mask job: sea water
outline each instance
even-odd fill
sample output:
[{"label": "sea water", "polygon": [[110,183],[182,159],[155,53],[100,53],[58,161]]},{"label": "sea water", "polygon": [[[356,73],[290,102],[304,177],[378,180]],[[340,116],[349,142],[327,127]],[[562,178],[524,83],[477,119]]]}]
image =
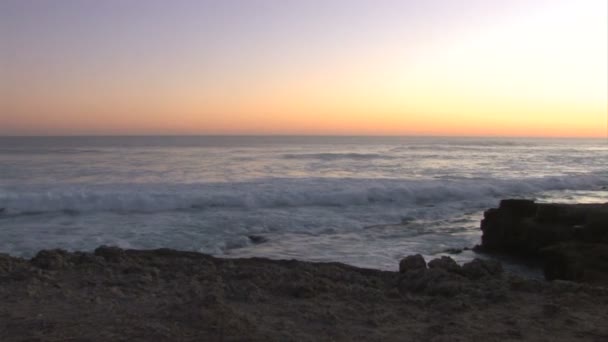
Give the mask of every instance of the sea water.
[{"label": "sea water", "polygon": [[[342,262],[363,267],[395,269],[401,256],[417,253],[433,258],[451,249],[470,247],[480,242],[479,222],[485,209],[496,206],[502,198],[532,198],[541,201],[579,202],[608,202],[608,144],[606,140],[574,139],[439,138],[435,137],[268,137],[204,136],[197,137],[0,137],[0,253],[29,257],[41,249],[91,250],[102,244],[143,249],[164,247],[202,252],[224,257],[260,257]],[[471,252],[455,256],[460,262],[472,257]]]}]

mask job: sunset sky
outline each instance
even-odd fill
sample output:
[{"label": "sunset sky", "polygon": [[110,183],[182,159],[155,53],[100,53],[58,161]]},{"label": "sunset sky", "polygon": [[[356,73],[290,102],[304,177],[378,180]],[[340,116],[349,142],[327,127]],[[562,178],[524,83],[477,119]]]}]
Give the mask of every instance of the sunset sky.
[{"label": "sunset sky", "polygon": [[0,135],[280,134],[551,136],[606,136],[608,101],[608,5],[606,0],[329,0],[165,0],[53,0],[0,0]]}]

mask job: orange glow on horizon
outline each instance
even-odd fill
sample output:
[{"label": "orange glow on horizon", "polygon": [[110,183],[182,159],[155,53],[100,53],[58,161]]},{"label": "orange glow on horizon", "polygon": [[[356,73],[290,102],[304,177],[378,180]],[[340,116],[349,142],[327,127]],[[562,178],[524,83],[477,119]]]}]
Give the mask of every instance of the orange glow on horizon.
[{"label": "orange glow on horizon", "polygon": [[[306,54],[299,50],[292,33],[269,41],[269,52],[248,56],[263,48],[255,44],[248,50],[212,59],[206,45],[186,44],[188,53],[173,50],[162,63],[148,62],[145,54],[105,60],[96,57],[78,64],[80,55],[75,55],[72,65],[56,56],[56,51],[45,51],[49,55],[10,73],[0,90],[0,135],[77,135],[81,134],[120,135],[162,134],[333,135],[404,135],[566,137],[606,137],[608,109],[608,18],[606,1],[591,0],[577,4],[563,0],[555,0],[486,21],[483,26],[468,27],[463,23],[448,27],[439,34],[427,28],[402,27],[403,35],[393,34],[394,26],[369,40],[333,41],[317,35],[313,50]],[[424,39],[418,37],[416,29],[427,33]],[[47,57],[56,64],[42,64]],[[193,32],[189,39],[195,39],[200,32]]]}]

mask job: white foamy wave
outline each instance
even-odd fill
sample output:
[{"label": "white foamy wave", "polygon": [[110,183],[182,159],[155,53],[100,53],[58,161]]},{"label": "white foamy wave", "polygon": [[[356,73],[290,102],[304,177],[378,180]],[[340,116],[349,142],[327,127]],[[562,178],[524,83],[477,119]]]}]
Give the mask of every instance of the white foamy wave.
[{"label": "white foamy wave", "polygon": [[69,185],[14,187],[0,190],[0,208],[4,208],[4,213],[30,213],[54,211],[83,212],[105,211],[148,212],[175,210],[202,210],[210,208],[240,208],[323,207],[334,207],[384,205],[408,206],[433,205],[457,201],[485,201],[510,196],[530,196],[547,190],[588,190],[597,189],[608,184],[608,180],[605,176],[589,174],[575,176],[509,179],[406,180],[386,179],[268,179],[248,182],[232,183],[164,184]]}]

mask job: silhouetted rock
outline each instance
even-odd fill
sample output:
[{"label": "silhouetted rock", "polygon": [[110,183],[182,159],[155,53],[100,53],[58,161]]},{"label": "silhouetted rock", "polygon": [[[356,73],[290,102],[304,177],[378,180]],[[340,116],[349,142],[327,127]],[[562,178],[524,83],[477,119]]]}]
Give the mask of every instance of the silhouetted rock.
[{"label": "silhouetted rock", "polygon": [[521,199],[506,199],[501,201],[500,208],[504,210],[508,210],[513,216],[522,217],[528,217],[533,216],[536,212],[537,207],[535,202],[533,200]]},{"label": "silhouetted rock", "polygon": [[520,255],[536,255],[541,248],[574,238],[575,234],[574,224],[567,224],[558,220],[559,214],[555,212],[560,210],[558,206],[547,204],[537,204],[532,201],[524,200],[503,200],[498,209],[491,209],[485,212],[481,225],[483,233],[481,246],[484,251],[493,252],[503,252]]},{"label": "silhouetted rock", "polygon": [[426,261],[425,261],[423,256],[419,254],[415,255],[411,255],[404,258],[400,261],[399,267],[399,271],[402,273],[412,270],[426,269]]},{"label": "silhouetted rock", "polygon": [[432,260],[428,263],[428,267],[431,269],[442,269],[446,271],[456,273],[460,273],[461,271],[461,267],[452,258],[445,256],[443,256],[440,258]]},{"label": "silhouetted rock", "polygon": [[543,259],[546,278],[551,279],[563,279],[596,282],[608,275],[608,268],[603,261],[606,256],[605,251],[608,244],[608,204],[541,204],[526,200],[503,200],[498,208],[487,210],[481,223],[482,234],[482,243],[478,250],[490,253],[502,253]]}]

